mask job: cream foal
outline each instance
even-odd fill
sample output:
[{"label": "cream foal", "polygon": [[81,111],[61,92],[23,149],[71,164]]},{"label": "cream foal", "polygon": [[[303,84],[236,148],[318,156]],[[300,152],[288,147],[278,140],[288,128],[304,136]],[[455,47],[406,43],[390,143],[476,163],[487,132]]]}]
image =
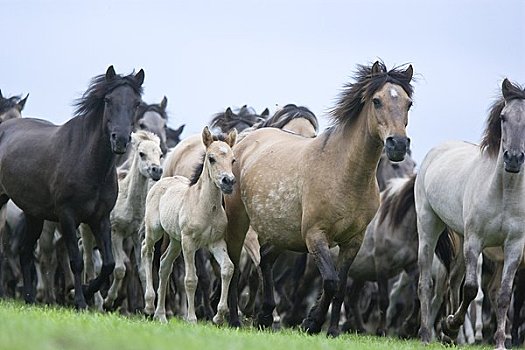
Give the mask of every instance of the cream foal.
[{"label": "cream foal", "polygon": [[154,318],[167,323],[165,306],[166,288],[173,264],[182,249],[184,258],[186,276],[184,280],[188,304],[187,321],[193,323],[197,320],[195,312],[194,300],[197,283],[195,263],[195,253],[199,248],[207,247],[221,267],[221,295],[216,314],[213,319],[214,323],[222,323],[228,310],[227,299],[229,286],[234,267],[228,255],[224,235],[227,223],[227,217],[222,205],[222,193],[231,194],[235,180],[232,171],[234,157],[231,148],[236,142],[237,133],[235,129],[222,141],[212,135],[206,126],[202,133],[202,141],[206,150],[201,170],[199,166],[191,180],[182,176],[164,177],[152,187],[146,199],[145,238],[142,244],[142,267],[146,280],[145,303],[145,314],[153,314],[155,296],[152,277],[152,263],[154,244],[166,233],[170,238],[169,246],[160,259],[158,298]]}]

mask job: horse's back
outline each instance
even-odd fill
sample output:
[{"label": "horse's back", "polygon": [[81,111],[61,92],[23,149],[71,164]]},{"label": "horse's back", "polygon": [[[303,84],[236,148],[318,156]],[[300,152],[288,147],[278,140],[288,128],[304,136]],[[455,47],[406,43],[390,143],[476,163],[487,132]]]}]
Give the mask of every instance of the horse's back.
[{"label": "horse's back", "polygon": [[186,138],[174,147],[169,153],[164,164],[163,177],[169,177],[177,175],[183,176],[189,178],[192,174],[195,167],[200,161],[201,157],[205,150],[202,141],[202,137],[199,133]]}]

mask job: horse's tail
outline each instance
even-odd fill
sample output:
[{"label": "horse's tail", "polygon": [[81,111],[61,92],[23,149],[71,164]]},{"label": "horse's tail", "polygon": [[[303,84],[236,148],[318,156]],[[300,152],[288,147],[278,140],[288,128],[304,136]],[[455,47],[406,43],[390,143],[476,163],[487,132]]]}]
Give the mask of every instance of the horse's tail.
[{"label": "horse's tail", "polygon": [[450,269],[453,258],[454,260],[455,254],[454,243],[452,239],[452,231],[446,226],[440,235],[435,249],[435,252],[440,261],[443,263],[448,273],[450,273]]}]

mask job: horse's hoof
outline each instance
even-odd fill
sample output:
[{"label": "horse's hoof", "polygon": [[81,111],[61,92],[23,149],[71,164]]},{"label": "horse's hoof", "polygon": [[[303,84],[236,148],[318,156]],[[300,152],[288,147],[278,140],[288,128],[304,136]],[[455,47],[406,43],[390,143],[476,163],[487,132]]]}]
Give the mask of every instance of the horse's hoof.
[{"label": "horse's hoof", "polygon": [[386,335],[386,329],[382,328],[378,328],[376,331],[376,335],[381,337],[385,337]]},{"label": "horse's hoof", "polygon": [[421,327],[419,330],[418,334],[420,339],[422,343],[427,344],[429,344],[431,340],[431,336],[430,331],[426,328]]},{"label": "horse's hoof", "polygon": [[168,322],[165,314],[159,314],[155,313],[153,317],[153,319],[160,322],[160,323],[167,324]]},{"label": "horse's hoof", "polygon": [[222,325],[224,322],[224,317],[222,315],[218,315],[218,314],[214,316],[213,319],[212,318],[214,324],[218,325]]},{"label": "horse's hoof", "polygon": [[305,332],[309,334],[316,334],[320,333],[321,329],[321,325],[320,325],[314,320],[310,318],[305,318],[307,319],[304,319],[301,325],[301,329]]},{"label": "horse's hoof", "polygon": [[453,340],[457,339],[457,337],[459,333],[459,328],[460,327],[456,328],[451,327],[450,323],[453,319],[453,315],[450,315],[441,321],[441,324],[442,332],[447,336]]},{"label": "horse's hoof", "polygon": [[327,331],[327,337],[335,338],[339,336],[340,335],[340,331],[338,327],[330,327]]},{"label": "horse's hoof", "polygon": [[267,314],[259,313],[257,316],[257,321],[256,326],[261,329],[265,329],[270,328],[273,324],[274,319],[272,314]]},{"label": "horse's hoof", "polygon": [[241,324],[239,320],[235,320],[237,321],[229,321],[229,326],[232,328],[240,328],[241,326]]}]

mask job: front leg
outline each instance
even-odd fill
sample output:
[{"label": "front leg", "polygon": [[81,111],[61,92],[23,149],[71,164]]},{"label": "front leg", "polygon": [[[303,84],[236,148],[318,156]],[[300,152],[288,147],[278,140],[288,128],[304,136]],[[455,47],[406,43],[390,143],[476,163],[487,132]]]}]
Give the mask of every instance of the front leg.
[{"label": "front leg", "polygon": [[19,248],[20,264],[22,270],[24,297],[26,303],[34,303],[35,299],[35,291],[33,287],[33,281],[35,276],[34,253],[37,241],[42,232],[43,220],[37,219],[31,216],[24,214],[22,214],[21,220],[15,230],[15,235],[19,230],[20,238]]},{"label": "front leg", "polygon": [[115,265],[112,249],[111,234],[111,227],[109,214],[100,219],[98,222],[96,221],[88,223],[92,231],[102,256],[102,267],[99,275],[89,283],[86,291],[89,298],[91,298],[95,292],[99,291],[103,283],[109,281],[109,275],[113,272]]},{"label": "front leg", "polygon": [[229,287],[233,273],[234,268],[233,264],[230,259],[227,252],[227,247],[225,241],[222,239],[218,241],[209,245],[209,249],[213,256],[220,266],[221,272],[221,294],[219,302],[217,309],[217,314],[213,318],[213,322],[217,324],[222,324],[224,321],[224,317],[228,311],[228,307],[227,302]]},{"label": "front leg", "polygon": [[184,281],[187,298],[187,305],[188,307],[186,320],[191,323],[196,323],[197,319],[195,311],[195,293],[197,285],[198,279],[196,272],[195,259],[195,253],[198,248],[196,246],[191,237],[183,232],[181,235],[182,239],[182,248],[184,260],[185,270],[185,277]]},{"label": "front leg", "polygon": [[124,238],[116,231],[112,231],[112,247],[115,260],[115,268],[113,274],[113,281],[108,291],[107,296],[104,302],[104,307],[107,309],[111,309],[114,307],[114,303],[118,296],[119,292],[121,288],[122,282],[126,274],[126,268],[125,264],[126,254],[123,247],[123,242]]}]

